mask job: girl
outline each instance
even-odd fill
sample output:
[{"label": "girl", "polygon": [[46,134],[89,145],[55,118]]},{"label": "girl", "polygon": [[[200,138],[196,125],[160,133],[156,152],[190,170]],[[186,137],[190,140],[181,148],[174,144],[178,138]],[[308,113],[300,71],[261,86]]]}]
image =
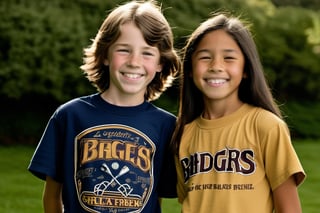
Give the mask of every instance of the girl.
[{"label": "girl", "polygon": [[88,78],[97,88],[99,92],[88,96],[77,98],[60,106],[52,116],[30,163],[29,170],[38,177],[46,181],[43,199],[45,212],[69,212],[73,213],[90,212],[108,213],[113,212],[160,212],[159,197],[176,197],[175,183],[170,180],[175,176],[174,163],[165,155],[175,124],[175,116],[152,105],[149,101],[155,100],[171,83],[180,67],[180,62],[173,45],[173,36],[170,26],[154,1],[132,1],[115,8],[105,19],[90,47],[85,49],[84,63],[82,67]]},{"label": "girl", "polygon": [[227,213],[258,213],[285,212],[296,213],[301,212],[300,203],[296,187],[305,179],[305,174],[291,143],[288,129],[275,102],[264,77],[263,70],[254,41],[248,29],[239,19],[221,14],[217,14],[200,25],[191,35],[184,49],[183,56],[183,72],[181,77],[180,106],[177,124],[172,141],[177,158],[176,165],[178,172],[178,197],[184,213],[204,212]]}]

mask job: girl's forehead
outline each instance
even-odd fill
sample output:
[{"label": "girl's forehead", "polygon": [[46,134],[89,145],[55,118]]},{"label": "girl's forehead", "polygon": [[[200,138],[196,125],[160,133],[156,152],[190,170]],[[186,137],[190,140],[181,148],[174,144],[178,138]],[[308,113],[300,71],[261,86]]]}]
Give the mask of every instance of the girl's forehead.
[{"label": "girl's forehead", "polygon": [[205,34],[199,41],[195,49],[195,53],[196,52],[202,49],[206,49],[210,50],[215,49],[215,50],[222,49],[231,49],[240,50],[240,48],[239,46],[232,36],[228,34],[225,30],[220,29],[218,30],[211,31]]}]

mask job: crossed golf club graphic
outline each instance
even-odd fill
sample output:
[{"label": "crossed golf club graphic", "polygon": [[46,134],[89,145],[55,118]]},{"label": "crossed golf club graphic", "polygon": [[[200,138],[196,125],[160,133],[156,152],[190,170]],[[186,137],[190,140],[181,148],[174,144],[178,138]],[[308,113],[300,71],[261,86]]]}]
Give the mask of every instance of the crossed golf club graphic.
[{"label": "crossed golf club graphic", "polygon": [[130,171],[130,170],[127,166],[123,166],[120,171],[116,176],[113,175],[110,169],[106,163],[103,163],[100,169],[104,172],[111,176],[113,178],[109,181],[104,181],[101,183],[96,185],[95,188],[96,189],[101,187],[102,185],[103,187],[102,192],[99,190],[102,195],[106,190],[107,192],[108,187],[115,182],[120,186],[116,189],[125,197],[127,197],[133,190],[134,189],[129,186],[131,185],[126,184],[122,184],[116,179],[123,175]]}]

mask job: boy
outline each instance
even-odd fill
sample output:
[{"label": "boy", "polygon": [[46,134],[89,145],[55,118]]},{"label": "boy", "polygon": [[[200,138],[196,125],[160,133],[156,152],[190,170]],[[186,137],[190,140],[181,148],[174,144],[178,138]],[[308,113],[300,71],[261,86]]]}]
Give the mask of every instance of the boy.
[{"label": "boy", "polygon": [[111,12],[101,26],[91,46],[85,49],[84,63],[81,67],[92,84],[97,87],[99,93],[84,97],[74,99],[59,107],[50,119],[30,164],[29,169],[33,174],[46,181],[43,199],[45,212],[161,212],[158,197],[175,197],[175,182],[166,180],[164,174],[171,178],[175,177],[174,166],[170,167],[170,157],[165,156],[168,142],[175,125],[175,117],[171,114],[152,105],[149,101],[155,100],[172,82],[180,66],[180,61],[173,47],[173,38],[170,26],[162,14],[159,7],[153,2],[138,2],[132,1],[118,7]]}]

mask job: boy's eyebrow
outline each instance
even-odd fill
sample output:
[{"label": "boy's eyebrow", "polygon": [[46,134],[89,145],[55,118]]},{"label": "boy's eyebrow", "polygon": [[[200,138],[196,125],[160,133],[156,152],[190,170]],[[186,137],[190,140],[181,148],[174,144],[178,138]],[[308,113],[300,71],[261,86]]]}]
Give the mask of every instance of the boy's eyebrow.
[{"label": "boy's eyebrow", "polygon": [[[118,46],[129,47],[132,45],[125,43],[114,43],[114,46],[117,47]],[[156,46],[152,46],[148,45],[150,46],[144,46],[143,49],[151,50],[155,50],[158,48]]]},{"label": "boy's eyebrow", "polygon": [[123,43],[114,43],[114,46],[126,46],[127,47],[131,45],[124,43]]}]

